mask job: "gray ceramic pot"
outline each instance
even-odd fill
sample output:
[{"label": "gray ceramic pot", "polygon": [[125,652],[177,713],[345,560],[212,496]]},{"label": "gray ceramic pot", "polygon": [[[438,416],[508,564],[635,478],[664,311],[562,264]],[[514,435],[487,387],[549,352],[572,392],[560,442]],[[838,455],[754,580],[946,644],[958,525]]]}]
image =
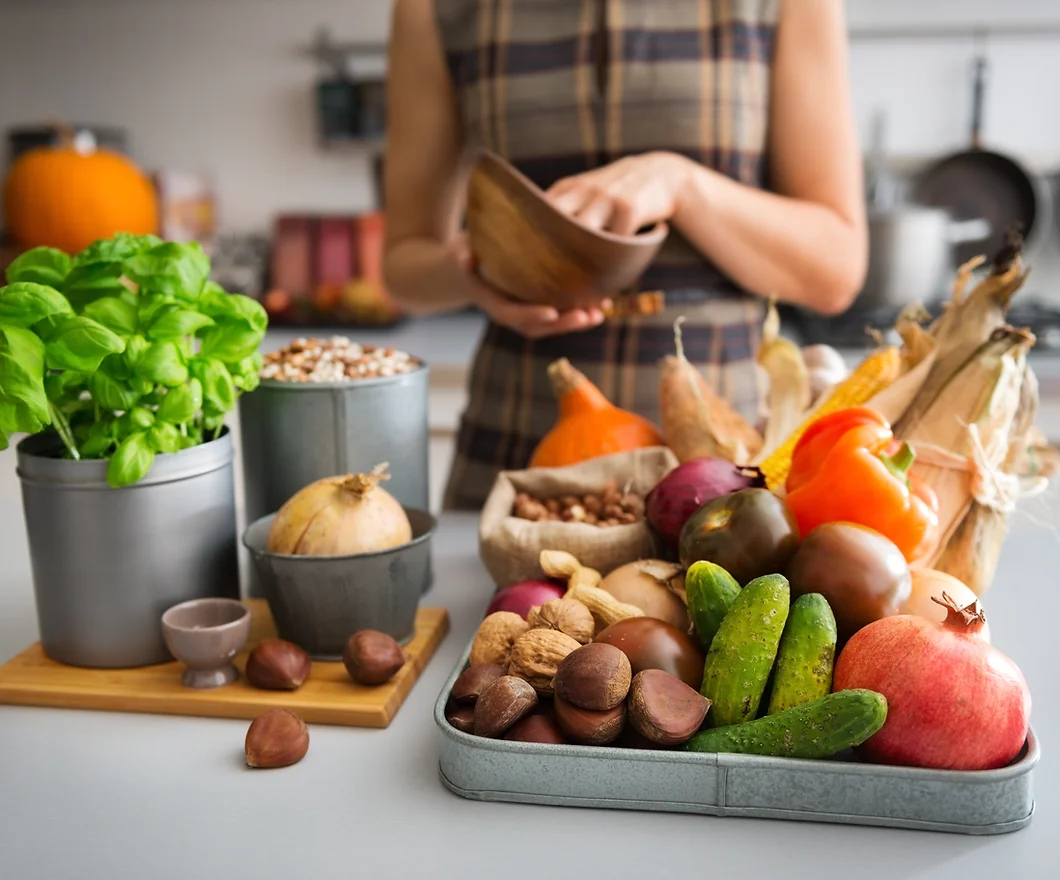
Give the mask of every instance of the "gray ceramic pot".
[{"label": "gray ceramic pot", "polygon": [[106,484],[106,461],[73,461],[60,458],[61,446],[52,434],[30,436],[18,445],[18,464],[42,647],[48,657],[68,665],[103,668],[137,667],[172,661],[160,628],[161,615],[169,607],[188,600],[206,597],[239,598],[232,439],[226,429],[217,440],[173,454],[159,455],[141,483],[115,490]]},{"label": "gray ceramic pot", "polygon": [[250,554],[280,637],[299,645],[315,659],[338,660],[349,636],[360,629],[374,629],[388,634],[400,642],[407,642],[414,634],[415,620],[430,559],[430,541],[437,524],[433,516],[426,512],[405,507],[414,534],[411,543],[375,553],[324,557],[268,553],[265,548],[274,513],[251,523],[242,539]]}]

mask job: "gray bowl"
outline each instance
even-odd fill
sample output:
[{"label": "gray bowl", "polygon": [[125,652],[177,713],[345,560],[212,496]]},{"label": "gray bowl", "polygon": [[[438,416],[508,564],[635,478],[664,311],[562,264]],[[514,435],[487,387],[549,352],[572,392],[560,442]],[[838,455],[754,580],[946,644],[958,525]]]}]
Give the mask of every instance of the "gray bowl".
[{"label": "gray bowl", "polygon": [[299,645],[317,660],[339,660],[349,635],[364,628],[385,632],[403,644],[412,639],[419,602],[430,574],[430,541],[436,527],[436,519],[426,511],[404,508],[412,527],[413,541],[398,547],[373,553],[338,556],[304,556],[270,553],[265,548],[274,513],[256,520],[248,527],[243,537],[280,637]]}]

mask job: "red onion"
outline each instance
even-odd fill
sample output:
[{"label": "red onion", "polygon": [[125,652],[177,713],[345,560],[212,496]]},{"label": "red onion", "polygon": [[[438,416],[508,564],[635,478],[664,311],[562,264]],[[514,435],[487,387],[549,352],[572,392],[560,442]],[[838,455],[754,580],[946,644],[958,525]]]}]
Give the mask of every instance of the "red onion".
[{"label": "red onion", "polygon": [[1019,755],[1028,734],[1031,700],[1028,685],[1014,661],[977,636],[986,620],[976,601],[962,609],[945,592],[939,601],[949,612],[943,624],[914,614],[881,618],[858,631],[845,645],[835,665],[833,690],[865,688],[884,694],[889,706],[885,725],[859,748],[866,757],[875,762],[940,769],[981,770],[1004,767]]},{"label": "red onion", "polygon": [[676,550],[682,528],[686,522],[697,509],[718,497],[745,488],[765,488],[765,477],[758,468],[738,466],[723,458],[702,457],[680,464],[660,480],[647,495],[645,501],[647,521],[671,548]]},{"label": "red onion", "polygon": [[499,611],[507,611],[517,613],[525,619],[532,608],[554,598],[560,598],[566,593],[566,587],[547,580],[530,580],[513,584],[499,591],[487,607],[486,615]]}]

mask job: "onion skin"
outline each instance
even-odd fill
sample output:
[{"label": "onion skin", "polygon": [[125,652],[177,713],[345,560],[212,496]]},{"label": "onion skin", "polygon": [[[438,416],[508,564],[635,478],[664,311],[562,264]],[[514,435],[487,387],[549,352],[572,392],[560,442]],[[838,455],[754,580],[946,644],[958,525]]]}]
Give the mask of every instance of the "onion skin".
[{"label": "onion skin", "polygon": [[696,510],[718,497],[740,489],[766,486],[765,478],[757,468],[738,466],[722,458],[703,457],[680,464],[660,480],[645,497],[645,514],[649,523],[659,536],[672,549],[676,551],[683,526]]},{"label": "onion skin", "polygon": [[690,620],[686,606],[682,600],[649,572],[657,570],[661,575],[673,570],[672,579],[683,579],[680,567],[662,560],[642,560],[623,565],[609,573],[599,584],[599,588],[609,593],[621,602],[641,608],[646,616],[662,620],[684,631],[690,628]]},{"label": "onion skin", "polygon": [[[947,616],[947,609],[933,600],[932,596],[941,597],[944,591],[962,608],[978,600],[976,594],[961,581],[949,574],[935,569],[915,569],[911,570],[911,593],[898,611],[902,614],[913,614],[939,622],[944,622]],[[976,634],[981,640],[991,643],[989,622],[984,622],[982,627]]]},{"label": "onion skin", "polygon": [[403,508],[395,498],[377,485],[386,473],[378,469],[371,474],[344,475],[321,479],[300,490],[281,507],[271,525],[266,544],[267,552],[280,554],[314,556],[336,556],[369,553],[397,547],[412,541],[411,525]]},{"label": "onion skin", "polygon": [[534,607],[543,605],[548,600],[563,597],[567,588],[546,580],[530,580],[509,585],[495,594],[486,611],[486,616],[497,611],[506,611],[515,613],[526,619],[530,610]]},{"label": "onion skin", "polygon": [[895,765],[967,771],[1003,768],[1019,755],[1028,734],[1031,702],[1028,686],[1018,666],[1008,657],[975,635],[983,615],[956,610],[955,603],[944,625],[915,615],[901,615],[880,619],[856,633],[844,647],[835,665],[833,690],[868,688],[883,694],[888,702],[887,719],[882,729],[858,748],[870,761]]}]

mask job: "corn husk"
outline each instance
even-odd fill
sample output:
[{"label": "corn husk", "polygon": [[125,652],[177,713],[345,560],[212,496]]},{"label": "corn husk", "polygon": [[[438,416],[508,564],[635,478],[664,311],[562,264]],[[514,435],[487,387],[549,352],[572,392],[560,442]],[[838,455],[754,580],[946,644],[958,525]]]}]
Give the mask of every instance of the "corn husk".
[{"label": "corn husk", "polygon": [[768,377],[767,407],[768,415],[762,447],[755,460],[762,460],[782,444],[802,423],[811,406],[810,378],[800,348],[790,340],[780,336],[780,318],[775,303],[771,300],[763,327],[762,337],[756,360]]}]

